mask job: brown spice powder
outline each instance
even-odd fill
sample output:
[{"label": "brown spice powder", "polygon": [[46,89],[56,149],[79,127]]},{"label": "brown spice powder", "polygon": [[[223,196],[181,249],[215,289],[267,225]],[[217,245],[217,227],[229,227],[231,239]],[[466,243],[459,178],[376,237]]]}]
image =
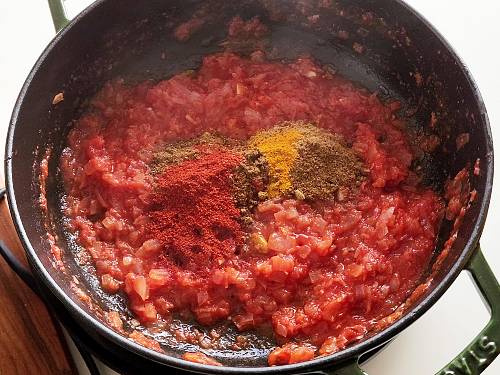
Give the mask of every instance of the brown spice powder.
[{"label": "brown spice powder", "polygon": [[267,189],[269,181],[269,170],[267,162],[264,156],[257,149],[251,149],[242,151],[245,161],[234,170],[231,179],[233,187],[233,196],[237,206],[240,210],[241,214],[241,220],[243,224],[248,225],[252,223],[251,213],[253,208],[258,204],[261,196]]},{"label": "brown spice powder", "polygon": [[326,131],[310,126],[304,128],[303,132],[303,136],[297,143],[298,157],[293,166],[290,173],[293,187],[298,194],[309,200],[322,199],[331,199],[340,188],[352,188],[359,184],[363,177],[363,165],[351,148],[347,147],[339,137]]}]

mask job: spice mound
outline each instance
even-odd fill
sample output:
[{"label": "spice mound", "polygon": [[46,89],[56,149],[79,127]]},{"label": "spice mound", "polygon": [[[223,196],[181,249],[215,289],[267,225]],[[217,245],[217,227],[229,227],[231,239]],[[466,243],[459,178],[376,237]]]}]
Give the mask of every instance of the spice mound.
[{"label": "spice mound", "polygon": [[228,257],[241,250],[245,242],[244,227],[253,224],[253,211],[259,202],[268,198],[286,197],[292,194],[300,200],[332,199],[340,188],[346,189],[360,183],[362,165],[354,152],[343,143],[340,137],[308,123],[298,121],[281,123],[270,129],[259,132],[245,142],[211,133],[205,133],[196,138],[162,146],[154,155],[151,168],[155,178],[155,191],[151,198],[151,207],[147,229],[151,239],[139,252],[161,257],[161,264],[197,271],[208,271],[207,264],[223,265]]},{"label": "spice mound", "polygon": [[152,198],[152,209],[149,214],[150,222],[148,229],[156,246],[152,249],[142,249],[149,255],[155,256],[160,251],[160,262],[166,265],[173,264],[182,268],[195,270],[199,269],[206,270],[206,263],[223,264],[225,258],[233,253],[243,242],[243,237],[239,222],[239,212],[232,198],[230,182],[231,170],[242,162],[242,156],[228,150],[209,150],[202,147],[197,151],[201,154],[196,158],[165,169],[156,179],[156,190]]},{"label": "spice mound", "polygon": [[[261,195],[267,187],[268,181],[268,167],[266,159],[257,149],[248,148],[244,142],[212,133],[205,132],[200,136],[192,139],[162,146],[154,153],[150,171],[156,176],[156,181],[161,181],[166,178],[165,173],[170,173],[170,167],[178,165],[180,177],[182,174],[182,168],[185,167],[193,173],[191,185],[213,182],[206,180],[206,172],[222,166],[225,160],[232,154],[237,162],[225,166],[226,178],[218,183],[223,184],[223,188],[211,185],[199,189],[198,193],[203,194],[216,188],[218,195],[225,193],[239,210],[238,220],[245,225],[251,223],[251,211],[257,204]],[[190,165],[198,163],[201,170],[196,175],[196,169]],[[162,191],[161,184],[156,184],[157,188]],[[225,205],[219,208],[224,212]],[[203,159],[208,164],[203,166]],[[179,187],[179,195],[183,188]],[[184,182],[179,181],[179,186]],[[204,205],[198,205],[201,209]]]},{"label": "spice mound", "polygon": [[363,165],[352,149],[348,147],[339,136],[310,124],[299,121],[297,122],[285,122],[266,131],[262,131],[250,139],[250,145],[258,149],[265,157],[269,165],[270,181],[267,192],[270,198],[288,195],[293,192],[297,199],[330,199],[341,188],[346,189],[360,184],[363,174]]}]

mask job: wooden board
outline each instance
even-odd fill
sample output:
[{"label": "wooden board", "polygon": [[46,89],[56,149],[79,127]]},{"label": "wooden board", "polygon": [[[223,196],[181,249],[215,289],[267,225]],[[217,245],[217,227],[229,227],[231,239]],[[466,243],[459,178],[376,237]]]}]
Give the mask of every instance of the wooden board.
[{"label": "wooden board", "polygon": [[[23,374],[35,374],[39,375],[51,374],[77,374],[75,367],[59,327],[55,325],[46,308],[40,300],[19,278],[0,257],[0,375]],[[25,265],[27,262],[24,253],[12,223],[5,198],[0,203],[0,238],[18,257]],[[4,184],[0,178],[0,188]]]}]

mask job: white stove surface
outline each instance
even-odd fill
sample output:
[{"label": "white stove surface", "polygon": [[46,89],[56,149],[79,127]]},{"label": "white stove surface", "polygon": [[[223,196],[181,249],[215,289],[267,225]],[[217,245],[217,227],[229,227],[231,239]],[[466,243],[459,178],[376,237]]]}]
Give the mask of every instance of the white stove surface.
[{"label": "white stove surface", "polygon": [[[392,375],[401,374],[412,375],[433,374],[457,354],[478,333],[488,320],[489,315],[468,276],[463,273],[459,278],[431,310],[394,340],[389,346],[361,367],[370,375]],[[440,30],[467,64],[475,78],[486,104],[489,113],[496,150],[500,149],[500,132],[496,127],[500,122],[500,51],[498,44],[500,33],[498,18],[500,14],[500,1],[486,0],[474,3],[463,0],[406,0]],[[0,146],[4,144],[9,118],[18,93],[24,80],[35,61],[54,34],[48,6],[45,1],[19,0],[17,1],[0,1],[0,32],[2,44],[0,51]],[[495,273],[500,277],[500,249],[496,247],[500,241],[500,185],[497,177],[488,218],[481,242],[486,257]],[[66,7],[71,17],[89,4],[91,0],[66,0]],[[483,373],[487,375],[500,374],[500,357]],[[81,374],[88,374],[79,355],[73,350]],[[103,374],[117,374],[102,365]],[[0,166],[0,182],[3,171],[3,162]],[[499,161],[497,156],[497,171]]]}]

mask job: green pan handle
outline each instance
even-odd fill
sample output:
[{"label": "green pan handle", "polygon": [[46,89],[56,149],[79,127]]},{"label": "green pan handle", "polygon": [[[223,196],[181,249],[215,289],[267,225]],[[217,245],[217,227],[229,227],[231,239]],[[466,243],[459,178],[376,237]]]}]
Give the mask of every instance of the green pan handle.
[{"label": "green pan handle", "polygon": [[[491,312],[491,318],[486,326],[462,352],[435,375],[476,375],[482,373],[493,361],[500,353],[500,286],[492,271],[484,257],[479,245],[466,267],[470,274],[485,302]],[[357,359],[335,368],[324,370],[320,373],[326,375],[368,375],[359,367]]]},{"label": "green pan handle", "polygon": [[491,311],[491,317],[487,325],[461,353],[441,370],[436,375],[459,375],[461,374],[474,375],[482,373],[493,361],[500,354],[500,286],[492,271],[484,257],[479,245],[467,266],[475,283],[485,302]]},{"label": "green pan handle", "polygon": [[58,32],[65,26],[70,22],[66,15],[64,7],[64,0],[48,0],[49,7],[50,9],[51,15],[56,32]]}]

